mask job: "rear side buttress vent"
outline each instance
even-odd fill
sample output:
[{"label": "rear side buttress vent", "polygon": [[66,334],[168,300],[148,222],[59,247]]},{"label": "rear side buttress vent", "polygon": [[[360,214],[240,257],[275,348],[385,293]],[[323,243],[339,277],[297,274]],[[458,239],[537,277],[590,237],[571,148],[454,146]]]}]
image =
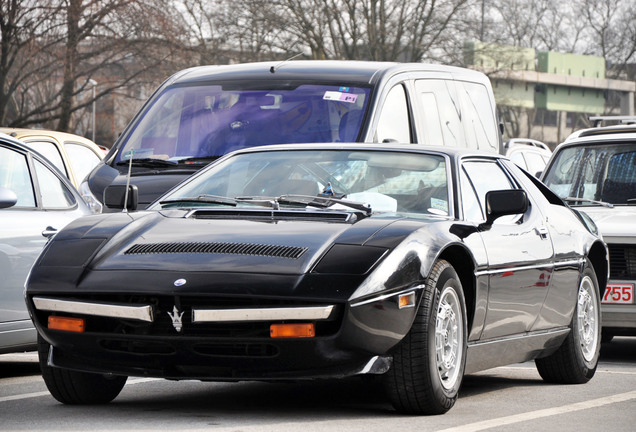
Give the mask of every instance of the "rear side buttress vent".
[{"label": "rear side buttress vent", "polygon": [[297,259],[299,258],[306,252],[307,248],[288,246],[253,244],[246,243],[198,242],[185,242],[181,243],[164,243],[136,244],[126,250],[125,254],[171,254],[190,253],[251,255]]}]

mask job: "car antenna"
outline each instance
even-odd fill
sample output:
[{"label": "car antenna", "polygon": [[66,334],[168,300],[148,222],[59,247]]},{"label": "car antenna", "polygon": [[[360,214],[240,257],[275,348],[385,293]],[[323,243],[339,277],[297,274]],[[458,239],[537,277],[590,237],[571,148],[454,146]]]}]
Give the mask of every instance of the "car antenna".
[{"label": "car antenna", "polygon": [[271,66],[270,69],[270,73],[274,74],[282,65],[302,55],[302,53],[299,53],[279,63],[275,66]]},{"label": "car antenna", "polygon": [[122,212],[127,213],[127,204],[128,198],[131,173],[133,159],[134,149],[131,149],[130,154],[129,161],[129,165],[128,172],[126,180],[126,186],[124,198],[123,208]]}]

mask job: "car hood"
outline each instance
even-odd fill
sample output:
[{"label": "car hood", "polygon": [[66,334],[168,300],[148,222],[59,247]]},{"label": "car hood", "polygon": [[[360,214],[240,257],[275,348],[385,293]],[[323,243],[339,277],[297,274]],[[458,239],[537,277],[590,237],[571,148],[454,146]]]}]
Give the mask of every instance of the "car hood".
[{"label": "car hood", "polygon": [[604,207],[576,207],[580,210],[583,211],[591,217],[598,227],[603,237],[617,237],[634,236],[634,218],[636,218],[636,206],[616,206],[612,208]]},{"label": "car hood", "polygon": [[[378,257],[396,246],[408,235],[422,226],[423,221],[415,221],[399,217],[358,217],[352,212],[301,211],[274,211],[270,210],[248,211],[229,209],[222,211],[188,212],[180,210],[143,212],[86,218],[54,239],[42,262],[45,267],[50,260],[46,255],[53,254],[59,266],[70,267],[77,254],[65,249],[65,244],[98,248],[90,262],[83,266],[96,271],[158,270],[164,271],[279,274],[298,275],[307,273],[326,252],[335,244],[375,248]],[[84,250],[81,255],[90,255],[90,250]]]}]

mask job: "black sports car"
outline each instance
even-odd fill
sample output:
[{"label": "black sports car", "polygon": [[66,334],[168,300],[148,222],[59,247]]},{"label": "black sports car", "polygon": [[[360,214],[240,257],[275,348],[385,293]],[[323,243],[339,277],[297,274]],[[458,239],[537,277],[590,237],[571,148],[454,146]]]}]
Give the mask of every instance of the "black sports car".
[{"label": "black sports car", "polygon": [[[304,144],[252,148],[227,155],[165,194],[146,211],[87,216],[72,223],[53,238],[36,263],[27,282],[27,305],[40,335],[39,352],[43,376],[52,396],[64,403],[101,403],[115,399],[129,375],[220,381],[313,379],[368,374],[382,375],[395,409],[408,413],[444,413],[455,403],[464,374],[502,365],[534,359],[542,378],[553,383],[584,383],[595,374],[600,348],[600,300],[608,275],[607,249],[590,218],[569,208],[535,178],[501,156],[434,147],[384,144]],[[134,190],[110,190],[106,202],[134,207]]]}]

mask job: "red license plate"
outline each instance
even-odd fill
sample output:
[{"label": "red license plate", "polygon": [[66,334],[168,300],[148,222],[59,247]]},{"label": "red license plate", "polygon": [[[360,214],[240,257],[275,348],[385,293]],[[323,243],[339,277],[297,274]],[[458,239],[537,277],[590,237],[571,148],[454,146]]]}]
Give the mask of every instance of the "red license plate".
[{"label": "red license plate", "polygon": [[608,284],[606,288],[602,303],[607,304],[634,304],[634,284]]}]

